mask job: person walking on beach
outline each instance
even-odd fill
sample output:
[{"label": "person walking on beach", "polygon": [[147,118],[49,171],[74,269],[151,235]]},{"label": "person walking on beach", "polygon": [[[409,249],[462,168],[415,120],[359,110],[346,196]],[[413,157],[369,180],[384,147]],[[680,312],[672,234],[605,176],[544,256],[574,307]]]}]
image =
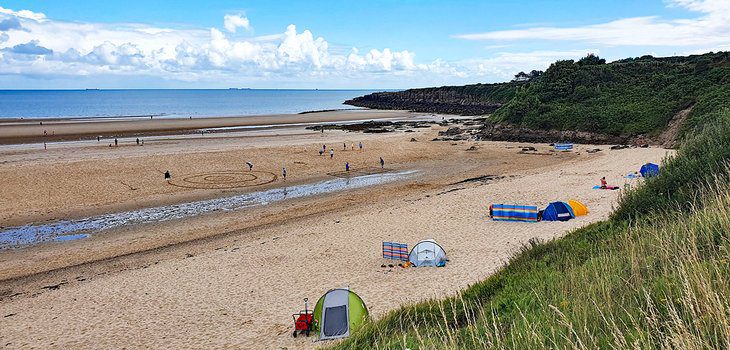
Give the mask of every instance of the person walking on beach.
[{"label": "person walking on beach", "polygon": [[381,156],[379,160],[381,167],[381,169],[384,169],[384,163],[385,163],[383,158]]},{"label": "person walking on beach", "polygon": [[347,143],[343,142],[343,151],[347,150],[346,149],[346,144]]},{"label": "person walking on beach", "polygon": [[319,152],[319,156],[322,156],[324,152],[324,151],[320,149]]},{"label": "person walking on beach", "polygon": [[116,137],[114,143],[115,147],[119,146],[118,145],[118,140]]},{"label": "person walking on beach", "polygon": [[363,148],[363,143],[361,142],[359,142],[359,148],[361,152]]},{"label": "person walking on beach", "polygon": [[346,172],[349,172],[350,169],[349,162],[346,162],[345,164],[345,168]]},{"label": "person walking on beach", "polygon": [[334,155],[334,150],[332,149],[330,149],[330,158],[333,159]]},{"label": "person walking on beach", "polygon": [[249,171],[252,171],[253,165],[254,164],[250,161],[247,161],[246,163],[249,168]]},{"label": "person walking on beach", "polygon": [[284,166],[282,171],[282,175],[285,182],[287,175],[287,170],[285,166]]}]

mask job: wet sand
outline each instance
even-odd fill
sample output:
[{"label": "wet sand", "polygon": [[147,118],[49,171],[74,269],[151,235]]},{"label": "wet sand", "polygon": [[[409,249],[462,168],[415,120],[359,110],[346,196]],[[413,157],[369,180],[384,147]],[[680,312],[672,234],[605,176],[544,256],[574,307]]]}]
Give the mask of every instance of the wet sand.
[{"label": "wet sand", "polygon": [[[218,197],[327,180],[343,169],[346,160],[357,170],[375,166],[381,155],[391,171],[417,170],[417,176],[386,184],[331,194],[295,199],[250,209],[213,213],[176,220],[117,228],[78,241],[43,244],[25,249],[0,252],[0,343],[8,348],[117,348],[164,347],[187,348],[312,348],[323,344],[307,339],[293,339],[291,314],[300,310],[304,296],[313,302],[328,289],[347,285],[363,298],[375,318],[404,303],[448,295],[493,273],[506,259],[531,238],[549,239],[561,236],[569,230],[607,217],[619,192],[590,189],[604,175],[611,184],[624,185],[623,174],[634,171],[647,161],[657,162],[668,152],[662,149],[632,149],[586,154],[587,146],[578,146],[575,152],[549,152],[549,145],[533,145],[541,155],[520,153],[517,144],[494,142],[428,142],[446,127],[377,135],[328,131],[323,134],[296,128],[235,133],[206,138],[189,136],[151,138],[142,148],[126,138],[117,149],[87,141],[52,145],[47,151],[26,145],[0,147],[0,175],[7,185],[2,187],[2,226],[92,215]],[[487,216],[488,203],[508,202],[540,205],[574,197],[589,206],[592,214],[567,222],[525,224],[490,221]],[[183,188],[167,184],[159,171],[169,170],[176,176],[228,170],[243,171],[247,160],[252,160],[256,170],[279,174],[284,163],[289,171],[289,178],[254,187],[220,190]],[[381,241],[415,242],[433,237],[445,248],[451,261],[445,269],[382,268]],[[316,153],[323,143],[335,150],[334,160]],[[496,174],[487,182],[462,180]],[[350,149],[362,140],[364,151]]]},{"label": "wet sand", "polygon": [[0,121],[0,144],[6,144],[69,140],[102,137],[142,136],[168,134],[177,134],[183,131],[191,132],[202,129],[241,127],[255,127],[300,124],[308,124],[372,120],[383,119],[404,119],[415,115],[411,112],[400,111],[355,110],[347,111],[330,111],[309,113],[230,117],[169,118],[162,117],[146,118],[135,118],[59,119],[16,119]]}]

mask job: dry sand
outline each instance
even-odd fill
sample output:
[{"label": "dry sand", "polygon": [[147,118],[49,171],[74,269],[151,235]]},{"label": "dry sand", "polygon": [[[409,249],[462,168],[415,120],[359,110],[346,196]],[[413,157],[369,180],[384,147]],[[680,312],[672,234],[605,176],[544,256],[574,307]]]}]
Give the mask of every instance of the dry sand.
[{"label": "dry sand", "polygon": [[[304,296],[313,302],[328,289],[347,285],[363,298],[375,319],[402,304],[451,294],[491,274],[523,244],[532,238],[553,239],[572,229],[606,218],[619,192],[591,189],[602,175],[612,184],[625,185],[622,176],[648,161],[658,162],[668,151],[656,148],[607,151],[587,155],[583,145],[574,152],[551,154],[547,145],[535,145],[543,155],[520,154],[516,144],[492,142],[430,142],[438,129],[429,130],[385,135],[333,132],[321,134],[295,129],[229,135],[217,138],[159,138],[142,147],[126,146],[113,149],[86,143],[58,145],[46,152],[20,145],[1,149],[0,175],[8,185],[2,187],[3,211],[0,222],[17,224],[55,218],[72,217],[234,194],[252,190],[189,190],[167,185],[156,170],[169,169],[175,174],[240,168],[250,158],[260,170],[277,173],[285,160],[290,172],[289,184],[310,182],[328,178],[327,172],[342,170],[345,159],[357,167],[371,166],[381,154],[393,170],[420,170],[417,176],[401,182],[344,193],[287,201],[264,207],[112,230],[95,235],[91,239],[61,244],[46,244],[14,251],[0,251],[0,345],[11,348],[305,348],[323,345],[304,338],[293,339],[291,314],[300,310]],[[519,223],[490,221],[486,214],[489,203],[509,202],[541,205],[571,198],[585,202],[591,214],[568,222]],[[446,250],[451,262],[444,268],[381,268],[381,241],[388,240],[413,243],[434,237]],[[487,174],[507,176],[489,183],[458,181]],[[316,155],[323,142],[335,148],[336,160]],[[342,142],[354,143],[365,142],[365,151],[341,151]],[[284,185],[279,180],[262,188]],[[129,183],[138,190],[131,190],[118,182]],[[474,144],[477,151],[465,151]]]}]

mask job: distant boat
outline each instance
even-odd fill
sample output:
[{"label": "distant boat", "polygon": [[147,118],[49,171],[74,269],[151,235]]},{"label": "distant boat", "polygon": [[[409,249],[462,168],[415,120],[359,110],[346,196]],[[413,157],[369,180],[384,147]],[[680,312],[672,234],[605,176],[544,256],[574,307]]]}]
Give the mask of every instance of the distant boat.
[{"label": "distant boat", "polygon": [[98,91],[101,89],[97,88],[88,88],[84,90],[88,91]]},{"label": "distant boat", "polygon": [[228,88],[228,90],[251,90],[251,88]]}]

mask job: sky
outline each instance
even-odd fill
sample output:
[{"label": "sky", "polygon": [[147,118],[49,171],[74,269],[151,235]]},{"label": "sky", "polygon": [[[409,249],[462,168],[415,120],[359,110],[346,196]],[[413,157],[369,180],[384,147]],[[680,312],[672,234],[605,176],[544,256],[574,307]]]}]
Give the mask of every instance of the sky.
[{"label": "sky", "polygon": [[617,0],[613,1],[537,0],[452,1],[410,0],[272,1],[112,0],[100,1],[0,0],[0,89],[159,88],[251,88],[390,89],[509,81],[518,71],[543,70],[558,59],[577,59],[591,52],[609,61],[642,55],[667,56],[730,50],[730,0]]}]

